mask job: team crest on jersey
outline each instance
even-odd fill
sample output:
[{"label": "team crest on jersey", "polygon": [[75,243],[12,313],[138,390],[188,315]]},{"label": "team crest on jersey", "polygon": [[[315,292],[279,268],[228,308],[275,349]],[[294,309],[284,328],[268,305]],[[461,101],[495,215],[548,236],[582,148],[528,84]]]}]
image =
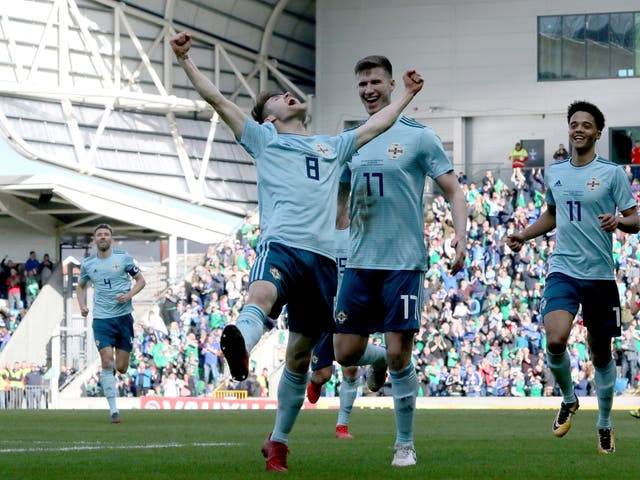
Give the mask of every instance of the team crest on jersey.
[{"label": "team crest on jersey", "polygon": [[315,144],[314,149],[323,156],[325,156],[330,153],[330,148],[327,146],[323,144]]},{"label": "team crest on jersey", "polygon": [[395,143],[388,147],[387,152],[390,158],[394,160],[395,160],[401,156],[404,152],[404,150],[400,144],[396,143]]},{"label": "team crest on jersey", "polygon": [[344,324],[348,318],[346,312],[342,311],[341,311],[337,313],[336,318],[337,323],[342,324]]},{"label": "team crest on jersey", "polygon": [[594,177],[592,177],[586,184],[588,189],[592,191],[596,190],[597,189],[601,186],[601,182],[597,179]]},{"label": "team crest on jersey", "polygon": [[276,280],[280,280],[281,278],[281,274],[277,268],[273,267],[270,268],[270,273],[272,277]]}]

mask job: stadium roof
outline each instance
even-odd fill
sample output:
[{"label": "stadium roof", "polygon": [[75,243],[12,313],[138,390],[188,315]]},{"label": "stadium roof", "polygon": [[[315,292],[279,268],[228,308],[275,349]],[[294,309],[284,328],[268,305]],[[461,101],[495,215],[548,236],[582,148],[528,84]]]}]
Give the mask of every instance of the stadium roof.
[{"label": "stadium roof", "polygon": [[59,167],[43,165],[39,162],[26,159],[10,149],[6,143],[0,141],[0,157],[12,165],[12,170],[19,175],[0,175],[0,215],[9,215],[45,234],[59,237],[62,244],[73,246],[82,246],[90,242],[92,229],[101,222],[113,225],[116,236],[140,240],[154,240],[172,235],[211,245],[220,242],[233,230],[239,227],[239,217],[219,211],[106,180],[67,171]]},{"label": "stadium roof", "polygon": [[[213,210],[238,220],[254,212],[257,205],[256,180],[254,163],[207,104],[201,100],[175,60],[167,41],[175,31],[190,30],[193,38],[192,58],[204,73],[210,76],[226,95],[248,112],[257,92],[268,89],[291,90],[304,99],[315,90],[315,0],[66,0],[14,0],[4,3],[0,13],[0,131],[15,152],[42,165],[59,167],[53,199],[63,199],[63,188],[74,190],[80,177],[90,184],[99,178],[123,200],[126,196],[117,186],[151,192],[165,199],[196,207],[196,215]],[[16,195],[28,185],[38,184],[33,179],[20,187],[4,181],[0,188],[4,195]],[[73,198],[87,207],[94,203],[76,193]],[[11,178],[20,175],[12,167],[3,171]],[[67,190],[66,201],[76,204]]]}]

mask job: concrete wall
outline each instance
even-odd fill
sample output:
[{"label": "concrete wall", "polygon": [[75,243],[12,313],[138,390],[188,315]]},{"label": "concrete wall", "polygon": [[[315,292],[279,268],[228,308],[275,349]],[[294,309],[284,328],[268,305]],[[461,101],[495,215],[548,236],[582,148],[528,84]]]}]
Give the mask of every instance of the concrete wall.
[{"label": "concrete wall", "polygon": [[42,260],[43,254],[48,253],[50,257],[55,263],[59,263],[58,253],[56,249],[56,238],[45,234],[26,225],[10,217],[0,217],[0,259],[6,255],[16,263],[24,263],[27,259],[31,250],[36,251],[38,260]]},{"label": "concrete wall", "polygon": [[[640,11],[640,5],[632,0],[561,2],[546,0],[393,0],[317,0],[317,97],[314,102],[313,127],[318,132],[335,133],[341,130],[344,121],[366,118],[356,93],[352,67],[359,58],[372,54],[387,55],[394,65],[394,79],[401,84],[402,71],[413,67],[423,73],[427,84],[406,111],[408,115],[434,128],[444,141],[454,142],[455,169],[474,170],[469,164],[501,163],[508,169],[508,155],[517,139],[545,139],[545,155],[549,160],[559,143],[567,143],[566,108],[574,99],[586,99],[598,105],[605,114],[608,126],[640,125],[639,106],[640,78],[543,82],[537,82],[537,16],[586,13]],[[600,141],[600,154],[608,156],[608,130]]]}]

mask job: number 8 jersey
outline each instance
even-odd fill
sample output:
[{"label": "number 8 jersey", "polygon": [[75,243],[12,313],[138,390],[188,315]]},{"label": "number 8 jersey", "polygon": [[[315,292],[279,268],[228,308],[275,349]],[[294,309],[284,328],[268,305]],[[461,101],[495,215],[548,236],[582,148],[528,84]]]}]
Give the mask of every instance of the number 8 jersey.
[{"label": "number 8 jersey", "polygon": [[246,119],[240,143],[255,160],[257,169],[258,200],[260,221],[260,246],[272,241],[291,247],[303,249],[335,259],[334,234],[337,209],[338,179],[343,166],[356,150],[356,135],[352,132],[345,132],[337,136],[317,135],[280,134],[271,123],[260,124],[250,119]]}]

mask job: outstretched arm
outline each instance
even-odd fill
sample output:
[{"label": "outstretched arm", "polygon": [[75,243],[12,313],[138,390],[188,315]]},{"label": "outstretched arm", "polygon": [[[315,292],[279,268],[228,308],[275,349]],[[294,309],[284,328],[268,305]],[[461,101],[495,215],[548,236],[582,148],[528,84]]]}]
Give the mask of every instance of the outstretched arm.
[{"label": "outstretched arm", "polygon": [[356,138],[356,147],[358,149],[392,126],[400,114],[413,98],[422,88],[424,82],[420,74],[413,70],[408,70],[403,77],[405,88],[401,96],[382,109],[371,116],[366,123],[362,125],[355,130]]},{"label": "outstretched arm", "polygon": [[551,231],[556,225],[555,205],[548,205],[546,210],[545,210],[537,221],[530,225],[525,230],[507,236],[507,244],[512,251],[519,252],[525,242]]},{"label": "outstretched arm", "polygon": [[246,116],[238,106],[224,97],[217,87],[205,76],[189,58],[188,52],[191,47],[191,35],[187,32],[182,32],[173,36],[170,40],[170,44],[179,62],[196,90],[204,100],[212,106],[220,116],[225,123],[231,128],[236,138],[241,138]]}]

